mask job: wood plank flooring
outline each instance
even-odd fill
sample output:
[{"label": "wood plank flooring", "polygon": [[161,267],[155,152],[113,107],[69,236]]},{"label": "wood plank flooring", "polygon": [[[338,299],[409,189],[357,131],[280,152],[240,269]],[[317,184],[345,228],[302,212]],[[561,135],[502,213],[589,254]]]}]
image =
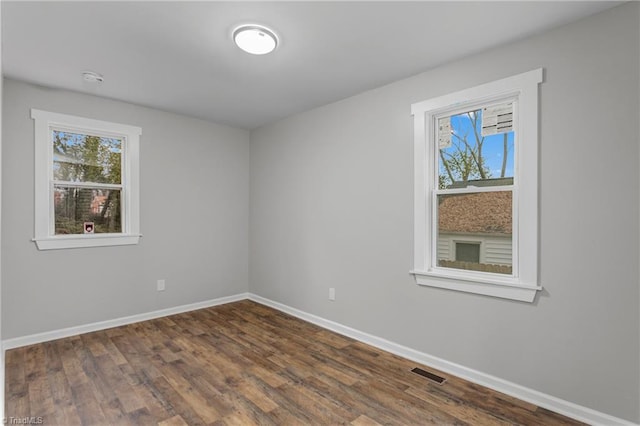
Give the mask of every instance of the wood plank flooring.
[{"label": "wood plank flooring", "polygon": [[[33,417],[46,425],[153,425],[170,426],[193,425],[319,425],[350,424],[355,426],[436,424],[441,425],[575,425],[580,423],[530,404],[415,363],[321,328],[251,301],[242,301],[224,305],[11,350],[6,353],[6,416],[18,419]],[[409,370],[420,367],[448,379],[442,386]]]}]

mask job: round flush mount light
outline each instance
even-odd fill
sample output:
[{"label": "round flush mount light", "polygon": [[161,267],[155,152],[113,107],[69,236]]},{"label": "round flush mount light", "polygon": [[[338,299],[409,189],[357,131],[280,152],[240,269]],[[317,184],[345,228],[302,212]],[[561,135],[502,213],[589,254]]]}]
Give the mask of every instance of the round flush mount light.
[{"label": "round flush mount light", "polygon": [[104,81],[104,77],[100,74],[90,71],[86,71],[82,73],[83,79],[85,82],[94,83],[101,83]]},{"label": "round flush mount light", "polygon": [[251,24],[238,27],[233,31],[233,39],[238,47],[248,53],[256,55],[263,55],[272,52],[278,46],[278,38],[272,30],[260,25]]}]

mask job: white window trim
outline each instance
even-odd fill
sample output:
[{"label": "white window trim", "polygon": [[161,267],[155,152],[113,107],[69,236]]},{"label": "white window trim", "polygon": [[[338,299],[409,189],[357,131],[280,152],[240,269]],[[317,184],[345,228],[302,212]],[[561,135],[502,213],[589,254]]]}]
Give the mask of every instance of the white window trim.
[{"label": "white window trim", "polygon": [[[34,240],[39,250],[95,247],[137,244],[141,236],[139,224],[139,139],[142,132],[140,127],[126,125],[33,109],[30,116],[34,120],[35,140],[35,235]],[[53,167],[52,128],[67,128],[95,135],[123,138],[124,142],[123,147],[122,199],[123,209],[123,233],[98,234],[54,235],[52,185]]]},{"label": "white window trim", "polygon": [[[412,105],[412,114],[414,118],[414,263],[412,272],[418,284],[527,302],[533,302],[538,291],[542,290],[538,280],[538,86],[543,80],[543,69],[536,69],[531,71],[421,102]],[[432,203],[432,192],[436,190],[437,172],[434,168],[435,161],[434,132],[435,117],[464,106],[482,104],[509,97],[517,98],[518,118],[517,128],[518,138],[514,161],[516,176],[513,189],[514,217],[513,227],[514,233],[513,262],[514,276],[500,276],[500,274],[458,270],[438,267],[433,264],[436,237],[431,226],[434,215]]]}]

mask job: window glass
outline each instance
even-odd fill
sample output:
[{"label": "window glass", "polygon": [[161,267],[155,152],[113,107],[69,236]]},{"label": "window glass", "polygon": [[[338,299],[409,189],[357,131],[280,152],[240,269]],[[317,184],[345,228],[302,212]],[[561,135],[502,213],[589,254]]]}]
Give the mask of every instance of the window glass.
[{"label": "window glass", "polygon": [[[512,185],[514,173],[514,143],[515,137],[512,124],[513,114],[513,103],[504,103],[493,108],[476,109],[454,115],[437,118],[438,140],[438,189],[455,188],[470,186],[489,186]],[[495,114],[502,105],[504,114]],[[501,127],[489,125],[499,120]]]},{"label": "window glass", "polygon": [[478,85],[412,104],[411,111],[414,118],[414,256],[412,273],[419,285],[480,294],[514,300],[532,302],[541,288],[538,279],[538,175],[539,128],[538,111],[539,84],[543,81],[543,68],[534,70]]},{"label": "window glass", "polygon": [[31,109],[31,116],[34,121],[35,151],[35,242],[39,250],[99,247],[138,244],[140,239],[139,196],[139,145],[142,131],[139,127],[35,109]]},{"label": "window glass", "polygon": [[115,138],[107,138],[98,136],[53,130],[53,180],[72,182],[87,182],[121,184],[122,140]]},{"label": "window glass", "polygon": [[120,204],[121,191],[112,189],[97,189],[68,187],[56,185],[54,192],[55,234],[85,234],[84,223],[91,223],[91,233],[117,233],[122,232],[121,203]]},{"label": "window glass", "polygon": [[484,242],[485,254],[482,264],[479,254],[479,244],[473,244],[477,247],[478,255],[473,258],[460,258],[461,249],[465,256],[471,256],[471,247],[460,248],[461,244],[456,242],[454,253],[438,252],[438,266],[450,268],[507,274],[512,274],[512,247],[513,243],[512,228],[512,191],[493,191],[491,192],[476,192],[461,194],[438,195],[438,203],[437,210],[438,218],[437,237],[439,243],[445,243],[466,240],[482,239]]}]

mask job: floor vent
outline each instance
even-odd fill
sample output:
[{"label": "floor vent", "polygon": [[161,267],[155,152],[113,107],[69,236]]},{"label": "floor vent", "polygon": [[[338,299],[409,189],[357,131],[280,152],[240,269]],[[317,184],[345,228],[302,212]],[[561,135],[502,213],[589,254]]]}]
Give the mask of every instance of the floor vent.
[{"label": "floor vent", "polygon": [[443,384],[446,380],[446,379],[442,377],[428,371],[416,367],[410,371],[427,378],[432,381],[438,384]]}]

